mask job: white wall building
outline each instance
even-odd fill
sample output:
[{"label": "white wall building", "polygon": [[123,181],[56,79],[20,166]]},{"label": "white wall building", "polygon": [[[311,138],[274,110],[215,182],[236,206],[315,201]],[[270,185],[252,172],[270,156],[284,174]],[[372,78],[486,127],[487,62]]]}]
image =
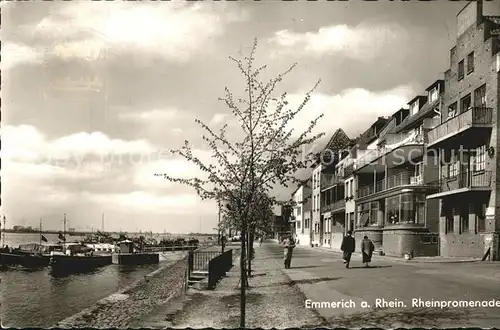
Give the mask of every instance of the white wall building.
[{"label": "white wall building", "polygon": [[312,202],[311,206],[312,214],[312,221],[313,225],[312,228],[313,232],[312,237],[312,244],[315,246],[321,246],[323,239],[322,235],[323,229],[323,225],[321,217],[321,175],[323,166],[324,165],[320,164],[314,168],[312,175]]},{"label": "white wall building", "polygon": [[309,187],[302,185],[293,193],[293,199],[295,202],[293,213],[295,225],[296,240],[296,244],[307,246],[311,245],[310,233],[311,235],[311,220],[309,215],[310,211],[308,211],[306,205],[311,203],[311,187]]}]

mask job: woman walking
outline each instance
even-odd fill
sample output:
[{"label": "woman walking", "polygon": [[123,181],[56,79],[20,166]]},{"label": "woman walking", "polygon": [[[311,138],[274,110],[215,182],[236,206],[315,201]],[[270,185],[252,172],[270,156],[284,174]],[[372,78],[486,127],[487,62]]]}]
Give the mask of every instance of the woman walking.
[{"label": "woman walking", "polygon": [[362,243],[362,261],[365,265],[365,267],[369,267],[369,265],[368,265],[371,261],[372,256],[375,248],[373,242],[366,236],[364,236]]}]

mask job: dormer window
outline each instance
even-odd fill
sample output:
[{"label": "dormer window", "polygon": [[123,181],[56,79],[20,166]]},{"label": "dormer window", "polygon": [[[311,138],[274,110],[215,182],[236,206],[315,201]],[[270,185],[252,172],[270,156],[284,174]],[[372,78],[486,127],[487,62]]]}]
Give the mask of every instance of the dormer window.
[{"label": "dormer window", "polygon": [[457,111],[457,104],[456,102],[454,103],[453,104],[449,106],[448,111],[448,118],[451,118],[455,116]]},{"label": "dormer window", "polygon": [[416,101],[415,102],[411,104],[410,109],[410,115],[414,115],[418,112],[419,108],[419,104],[418,100]]},{"label": "dormer window", "polygon": [[436,101],[438,98],[438,90],[436,86],[435,88],[434,88],[430,91],[429,92],[429,103]]}]

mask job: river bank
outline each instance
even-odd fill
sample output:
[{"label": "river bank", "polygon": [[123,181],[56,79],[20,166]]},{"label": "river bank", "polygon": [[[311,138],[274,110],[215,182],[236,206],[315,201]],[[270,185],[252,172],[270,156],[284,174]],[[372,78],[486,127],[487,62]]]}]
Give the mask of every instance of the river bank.
[{"label": "river bank", "polygon": [[119,291],[105,298],[100,300],[93,306],[82,311],[59,322],[54,326],[62,328],[126,328],[137,319],[144,315],[149,313],[157,307],[165,304],[174,298],[182,294],[187,288],[186,276],[187,268],[187,253],[178,253],[178,259],[167,262],[158,269]]}]

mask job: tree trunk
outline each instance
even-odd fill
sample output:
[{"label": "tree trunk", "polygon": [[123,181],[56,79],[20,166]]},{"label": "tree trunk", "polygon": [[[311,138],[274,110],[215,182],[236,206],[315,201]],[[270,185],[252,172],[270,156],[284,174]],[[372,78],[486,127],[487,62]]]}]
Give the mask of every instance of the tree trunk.
[{"label": "tree trunk", "polygon": [[251,268],[252,261],[254,257],[255,252],[254,249],[254,231],[255,229],[253,227],[249,229],[248,236],[248,249],[249,253],[248,264],[248,277],[251,277],[252,275],[252,266]]},{"label": "tree trunk", "polygon": [[243,329],[245,328],[245,319],[246,297],[246,285],[247,281],[246,266],[246,224],[242,222],[241,235],[241,244],[240,267],[240,280],[241,284],[240,289],[240,328]]}]

